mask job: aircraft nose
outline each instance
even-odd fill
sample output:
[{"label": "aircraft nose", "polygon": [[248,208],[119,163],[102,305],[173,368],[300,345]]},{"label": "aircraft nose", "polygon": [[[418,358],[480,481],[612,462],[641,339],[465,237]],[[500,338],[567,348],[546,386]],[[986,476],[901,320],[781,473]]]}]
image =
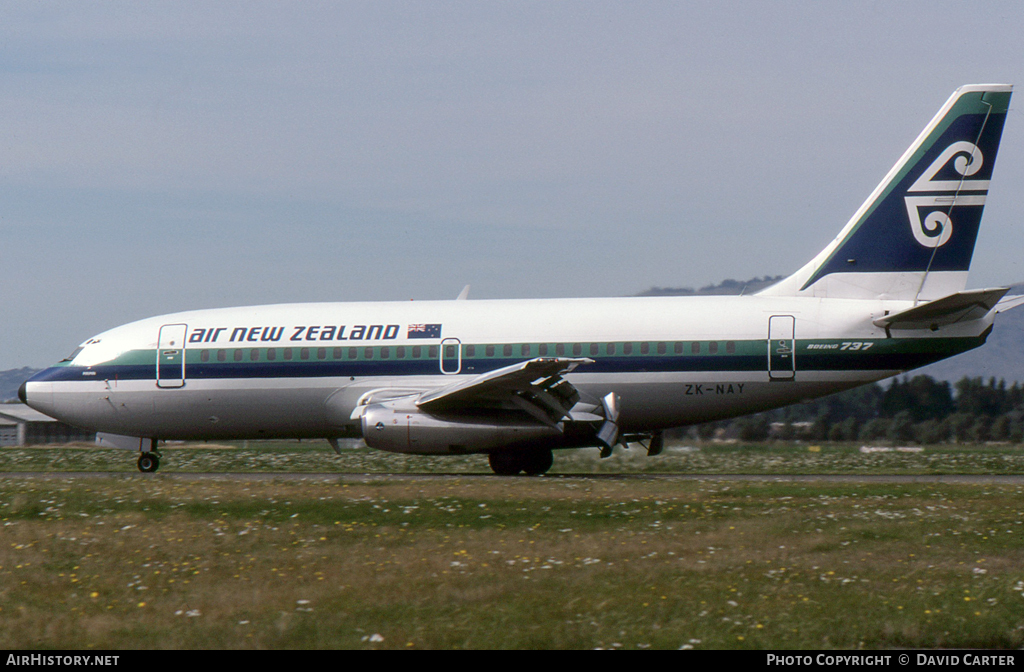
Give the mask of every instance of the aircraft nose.
[{"label": "aircraft nose", "polygon": [[22,383],[18,390],[18,397],[22,403],[27,403],[27,395],[26,391],[27,381]]}]

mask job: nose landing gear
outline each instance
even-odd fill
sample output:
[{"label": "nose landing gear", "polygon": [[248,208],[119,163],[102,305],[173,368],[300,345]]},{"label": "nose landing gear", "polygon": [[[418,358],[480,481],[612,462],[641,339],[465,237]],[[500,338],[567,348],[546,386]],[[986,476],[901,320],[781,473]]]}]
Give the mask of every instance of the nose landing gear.
[{"label": "nose landing gear", "polygon": [[152,473],[157,471],[159,467],[161,454],[157,451],[158,439],[142,439],[140,445],[140,454],[137,463],[139,471],[145,473]]},{"label": "nose landing gear", "polygon": [[156,472],[159,467],[159,455],[152,452],[147,452],[141,454],[137,461],[137,465],[140,472],[149,473]]}]

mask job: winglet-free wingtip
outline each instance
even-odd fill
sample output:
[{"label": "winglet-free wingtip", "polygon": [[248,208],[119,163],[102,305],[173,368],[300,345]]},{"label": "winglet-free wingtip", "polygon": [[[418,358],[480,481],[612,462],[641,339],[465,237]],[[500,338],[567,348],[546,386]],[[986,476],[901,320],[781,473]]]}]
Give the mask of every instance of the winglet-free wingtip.
[{"label": "winglet-free wingtip", "polygon": [[469,293],[470,289],[470,285],[468,284],[464,286],[464,287],[456,298],[456,300],[467,300]]}]

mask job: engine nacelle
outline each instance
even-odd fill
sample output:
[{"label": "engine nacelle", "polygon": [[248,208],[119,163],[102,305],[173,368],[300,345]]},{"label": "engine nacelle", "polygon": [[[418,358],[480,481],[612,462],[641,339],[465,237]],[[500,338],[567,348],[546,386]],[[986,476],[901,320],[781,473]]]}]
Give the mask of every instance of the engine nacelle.
[{"label": "engine nacelle", "polygon": [[494,449],[514,447],[518,444],[558,444],[562,438],[562,432],[527,419],[521,421],[504,417],[479,416],[455,417],[441,417],[429,415],[419,410],[412,401],[407,399],[367,405],[361,416],[363,440],[372,448],[391,452],[419,454],[459,454],[487,452]]}]

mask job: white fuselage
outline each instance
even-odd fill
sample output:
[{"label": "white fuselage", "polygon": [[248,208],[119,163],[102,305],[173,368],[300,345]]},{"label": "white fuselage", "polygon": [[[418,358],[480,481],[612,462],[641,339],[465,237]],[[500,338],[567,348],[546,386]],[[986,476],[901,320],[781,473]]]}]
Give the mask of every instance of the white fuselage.
[{"label": "white fuselage", "polygon": [[115,328],[88,340],[74,357],[38,375],[26,384],[28,404],[67,423],[101,432],[164,439],[294,438],[359,436],[356,406],[376,397],[426,391],[538,356],[586,357],[592,360],[565,376],[587,401],[596,402],[612,391],[620,398],[622,432],[650,432],[769,409],[875,381],[982,344],[992,317],[936,330],[884,331],[871,320],[910,307],[910,302],[765,296],[690,297],[294,304],[193,311],[155,317]]}]

